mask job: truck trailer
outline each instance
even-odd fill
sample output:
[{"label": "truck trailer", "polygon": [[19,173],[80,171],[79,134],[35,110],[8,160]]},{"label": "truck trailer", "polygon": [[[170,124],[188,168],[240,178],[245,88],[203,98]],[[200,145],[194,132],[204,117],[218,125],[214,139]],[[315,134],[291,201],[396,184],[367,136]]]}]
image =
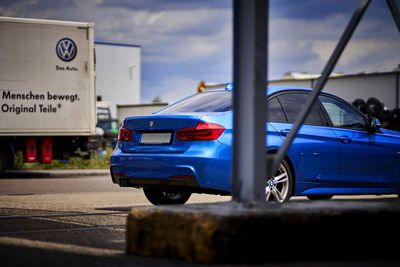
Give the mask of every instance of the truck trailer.
[{"label": "truck trailer", "polygon": [[91,139],[96,133],[96,103],[95,80],[94,47],[94,23],[0,17],[0,170],[0,174],[8,167],[13,167],[16,152],[22,151],[25,162],[33,162],[50,163],[54,159],[66,159],[79,148],[83,151],[90,149]]}]

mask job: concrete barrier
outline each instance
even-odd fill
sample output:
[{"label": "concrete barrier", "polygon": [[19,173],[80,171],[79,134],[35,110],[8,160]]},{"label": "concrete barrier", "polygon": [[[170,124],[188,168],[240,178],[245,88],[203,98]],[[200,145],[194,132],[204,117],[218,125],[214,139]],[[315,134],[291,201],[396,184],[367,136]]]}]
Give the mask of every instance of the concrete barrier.
[{"label": "concrete barrier", "polygon": [[353,259],[378,259],[387,260],[400,258],[396,244],[400,238],[400,202],[396,199],[366,200],[294,201],[282,204],[274,203],[252,206],[246,206],[235,202],[173,206],[133,208],[128,216],[127,229],[127,253],[141,256],[175,258],[191,262],[212,263],[247,263],[300,260]]}]

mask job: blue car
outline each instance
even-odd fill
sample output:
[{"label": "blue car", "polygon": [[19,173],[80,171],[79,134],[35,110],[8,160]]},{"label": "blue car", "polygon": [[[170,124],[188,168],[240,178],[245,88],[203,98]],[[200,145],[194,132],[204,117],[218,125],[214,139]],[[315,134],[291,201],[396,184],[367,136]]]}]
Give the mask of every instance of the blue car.
[{"label": "blue car", "polygon": [[[164,204],[184,204],[192,193],[206,193],[226,195],[231,194],[232,120],[232,91],[223,89],[202,92],[183,99],[149,116],[127,117],[119,131],[118,143],[111,157],[110,169],[113,182],[123,187],[133,187],[142,188],[148,200],[155,205]],[[332,94],[322,92],[274,176],[266,178],[265,199],[281,202],[287,200],[292,196],[306,196],[311,199],[329,199],[334,195],[365,194],[400,194],[400,133],[381,128],[378,120],[374,118],[369,119],[353,106]],[[277,151],[284,141],[309,94],[310,89],[294,88],[268,88],[268,104],[267,143],[266,152],[272,156]]]}]

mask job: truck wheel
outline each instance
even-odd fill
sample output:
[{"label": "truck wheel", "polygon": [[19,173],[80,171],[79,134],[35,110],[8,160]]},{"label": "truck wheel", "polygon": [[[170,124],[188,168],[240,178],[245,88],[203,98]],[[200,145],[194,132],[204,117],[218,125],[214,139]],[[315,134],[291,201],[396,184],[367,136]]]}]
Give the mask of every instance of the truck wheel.
[{"label": "truck wheel", "polygon": [[152,204],[157,205],[183,204],[186,203],[189,198],[190,198],[191,194],[190,192],[175,192],[173,191],[154,188],[144,188],[144,193],[146,197]]},{"label": "truck wheel", "polygon": [[4,173],[6,168],[6,158],[4,152],[0,150],[0,175],[1,177]]}]

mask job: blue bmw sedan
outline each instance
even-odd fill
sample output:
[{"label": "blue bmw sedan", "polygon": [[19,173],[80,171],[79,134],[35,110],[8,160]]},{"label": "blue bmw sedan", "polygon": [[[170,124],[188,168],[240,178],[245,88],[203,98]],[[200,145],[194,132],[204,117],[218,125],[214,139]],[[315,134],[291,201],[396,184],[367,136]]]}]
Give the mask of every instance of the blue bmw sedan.
[{"label": "blue bmw sedan", "polygon": [[[149,116],[127,117],[119,131],[118,142],[112,155],[110,169],[113,182],[123,187],[133,187],[142,188],[148,200],[155,205],[164,204],[184,204],[192,193],[206,193],[227,195],[231,193],[232,105],[232,91],[220,89],[207,91],[187,97]],[[381,128],[378,119],[365,117],[361,112],[345,101],[331,94],[321,93],[285,157],[273,177],[266,177],[265,200],[271,200],[281,202],[288,200],[291,196],[306,196],[311,199],[330,199],[333,195],[370,194],[400,194],[400,133]],[[268,121],[266,125],[267,139],[266,153],[273,155],[283,143],[311,90],[300,88],[268,88]]]}]

